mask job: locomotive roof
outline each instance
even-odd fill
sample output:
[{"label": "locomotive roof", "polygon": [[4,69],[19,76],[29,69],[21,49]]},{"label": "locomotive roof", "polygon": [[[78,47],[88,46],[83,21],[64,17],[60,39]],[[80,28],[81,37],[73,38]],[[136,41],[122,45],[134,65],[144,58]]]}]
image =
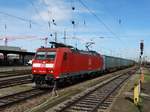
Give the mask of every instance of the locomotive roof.
[{"label": "locomotive roof", "polygon": [[95,51],[90,51],[78,50],[72,50],[72,51],[76,52],[74,51],[84,54],[97,55],[98,55],[100,54]]},{"label": "locomotive roof", "polygon": [[[98,55],[100,54],[95,51],[90,51],[80,50],[72,46],[61,43],[53,42],[48,42],[51,44],[51,48],[49,49],[61,48],[65,47],[71,49],[72,52],[80,53],[85,54],[94,55]],[[46,48],[42,47],[44,48],[39,48],[42,49],[44,50]]]},{"label": "locomotive roof", "polygon": [[62,47],[75,48],[72,46],[61,43],[53,42],[49,42],[52,46],[56,48]]}]

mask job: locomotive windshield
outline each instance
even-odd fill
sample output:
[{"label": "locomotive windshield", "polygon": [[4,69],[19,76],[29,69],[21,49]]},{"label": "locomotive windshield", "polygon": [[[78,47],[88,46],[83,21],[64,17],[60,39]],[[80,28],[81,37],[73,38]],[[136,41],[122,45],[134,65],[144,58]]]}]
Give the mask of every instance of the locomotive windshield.
[{"label": "locomotive windshield", "polygon": [[45,59],[46,52],[37,52],[35,59],[37,59],[41,60]]},{"label": "locomotive windshield", "polygon": [[47,52],[46,58],[52,60],[54,60],[56,55],[56,52]]},{"label": "locomotive windshield", "polygon": [[48,52],[41,51],[37,52],[35,59],[42,60],[49,59],[50,60],[54,60],[56,55],[56,52]]}]

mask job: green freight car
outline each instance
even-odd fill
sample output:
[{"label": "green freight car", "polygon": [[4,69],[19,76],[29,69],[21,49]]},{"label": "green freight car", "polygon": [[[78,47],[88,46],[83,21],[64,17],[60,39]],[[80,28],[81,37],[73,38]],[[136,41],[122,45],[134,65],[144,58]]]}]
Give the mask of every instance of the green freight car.
[{"label": "green freight car", "polygon": [[122,58],[110,56],[103,55],[104,64],[104,68],[102,68],[106,71],[108,71],[120,69],[132,66],[133,64],[134,66],[134,61],[132,60]]}]

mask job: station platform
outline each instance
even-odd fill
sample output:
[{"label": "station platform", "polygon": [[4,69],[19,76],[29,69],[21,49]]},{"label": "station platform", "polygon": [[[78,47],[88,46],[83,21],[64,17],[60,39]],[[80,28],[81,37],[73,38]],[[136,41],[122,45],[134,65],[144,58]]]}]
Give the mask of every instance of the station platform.
[{"label": "station platform", "polygon": [[32,60],[35,54],[35,52],[27,52],[27,51],[22,49],[18,47],[8,46],[0,46],[0,64],[1,66],[10,65],[26,65],[26,63],[30,60]]},{"label": "station platform", "polygon": [[24,70],[31,70],[31,66],[0,66],[0,72],[6,72],[11,71]]},{"label": "station platform", "polygon": [[141,89],[140,98],[139,104],[137,105],[134,104],[134,99],[133,101],[134,95],[133,97],[134,93],[133,92],[135,81],[136,83],[138,78],[139,80],[140,74],[138,70],[137,73],[133,75],[123,88],[121,90],[119,94],[116,98],[114,103],[113,103],[111,107],[108,111],[111,112],[121,112],[119,111],[124,112],[149,112],[150,108],[149,106],[150,104],[150,68],[144,68],[144,81],[141,85]]}]

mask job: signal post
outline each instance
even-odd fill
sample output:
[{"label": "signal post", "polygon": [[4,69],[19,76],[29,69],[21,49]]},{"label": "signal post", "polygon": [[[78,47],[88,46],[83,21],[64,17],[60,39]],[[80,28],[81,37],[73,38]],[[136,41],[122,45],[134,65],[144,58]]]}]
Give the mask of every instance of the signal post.
[{"label": "signal post", "polygon": [[137,84],[134,85],[134,104],[137,105],[139,104],[140,98],[139,99],[140,96],[142,83],[144,82],[144,75],[142,67],[142,59],[144,47],[144,43],[143,40],[141,40],[140,45],[140,54],[139,63],[140,77],[139,81],[135,83]]}]

